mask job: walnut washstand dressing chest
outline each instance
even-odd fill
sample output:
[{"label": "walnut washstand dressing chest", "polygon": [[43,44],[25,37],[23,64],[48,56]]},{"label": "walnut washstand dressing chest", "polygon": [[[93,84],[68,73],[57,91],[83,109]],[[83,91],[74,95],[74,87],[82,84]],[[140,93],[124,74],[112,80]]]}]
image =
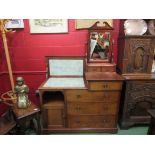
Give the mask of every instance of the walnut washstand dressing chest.
[{"label": "walnut washstand dressing chest", "polygon": [[114,72],[109,73],[97,72],[89,72],[85,73],[85,66],[86,66],[84,57],[47,57],[48,71],[48,78],[39,88],[41,103],[42,117],[43,127],[42,131],[45,133],[52,132],[106,132],[113,133],[117,132],[117,120],[119,104],[121,88],[122,88],[122,79],[119,75]]}]

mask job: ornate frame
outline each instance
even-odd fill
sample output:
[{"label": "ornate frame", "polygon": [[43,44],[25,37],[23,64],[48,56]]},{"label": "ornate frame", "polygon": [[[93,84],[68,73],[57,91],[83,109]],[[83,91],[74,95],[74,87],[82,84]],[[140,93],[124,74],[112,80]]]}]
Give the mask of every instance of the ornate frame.
[{"label": "ornate frame", "polygon": [[[96,22],[93,26],[88,29],[88,42],[87,57],[87,61],[90,62],[112,62],[113,43],[111,42],[113,41],[112,38],[112,32],[113,28],[106,22],[103,22],[103,26],[98,26],[98,23],[100,22]],[[107,34],[109,35],[110,33],[110,37],[108,41],[109,41],[109,46],[107,46],[108,48],[108,55],[106,59],[96,58],[97,59],[92,59],[91,60],[90,55],[92,55],[93,51],[91,54],[91,47],[89,47],[93,45],[89,42],[91,42],[91,37],[92,33],[96,33],[99,34],[99,33],[103,34]]]}]

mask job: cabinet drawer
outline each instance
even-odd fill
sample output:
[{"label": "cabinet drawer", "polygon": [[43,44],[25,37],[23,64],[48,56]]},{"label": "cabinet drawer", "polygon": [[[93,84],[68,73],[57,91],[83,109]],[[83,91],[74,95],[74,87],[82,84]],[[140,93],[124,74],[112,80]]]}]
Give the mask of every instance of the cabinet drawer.
[{"label": "cabinet drawer", "polygon": [[100,116],[94,115],[69,115],[68,118],[68,127],[71,128],[112,128],[116,126],[115,119],[116,119],[115,115]]},{"label": "cabinet drawer", "polygon": [[101,115],[115,115],[117,112],[117,108],[118,104],[117,103],[101,102],[68,102],[67,105],[67,113],[70,114],[75,114],[79,115],[81,114],[85,114],[90,115],[88,114]]},{"label": "cabinet drawer", "polygon": [[93,67],[95,66],[89,66],[87,69],[88,72],[101,72],[102,70],[102,68],[97,66]]},{"label": "cabinet drawer", "polygon": [[121,90],[122,86],[122,82],[89,82],[89,89],[92,90]]},{"label": "cabinet drawer", "polygon": [[65,93],[67,102],[118,102],[120,97],[120,93],[119,91],[113,92],[96,92],[85,90],[66,90],[66,92]]},{"label": "cabinet drawer", "polygon": [[132,91],[137,91],[138,92],[144,90],[142,91],[146,91],[149,92],[147,91],[154,92],[155,92],[155,82],[151,81],[131,81],[127,82],[127,88],[131,90]]}]

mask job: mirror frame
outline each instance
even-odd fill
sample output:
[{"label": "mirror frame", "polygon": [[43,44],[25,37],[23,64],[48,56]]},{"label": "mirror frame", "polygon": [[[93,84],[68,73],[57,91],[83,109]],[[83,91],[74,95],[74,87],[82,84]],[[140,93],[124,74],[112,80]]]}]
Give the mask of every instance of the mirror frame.
[{"label": "mirror frame", "polygon": [[[102,62],[110,62],[110,64],[113,60],[112,61],[113,57],[112,59],[113,55],[113,38],[112,33],[113,27],[110,26],[107,22],[103,22],[103,26],[98,26],[98,23],[101,23],[99,22],[100,21],[96,22],[93,26],[88,29],[88,42],[87,57],[87,62],[91,62],[95,63]],[[94,60],[90,59],[90,36],[92,32],[102,33],[109,32],[111,36],[110,35],[110,40],[109,51],[108,58],[103,60],[104,59],[100,59]]]}]

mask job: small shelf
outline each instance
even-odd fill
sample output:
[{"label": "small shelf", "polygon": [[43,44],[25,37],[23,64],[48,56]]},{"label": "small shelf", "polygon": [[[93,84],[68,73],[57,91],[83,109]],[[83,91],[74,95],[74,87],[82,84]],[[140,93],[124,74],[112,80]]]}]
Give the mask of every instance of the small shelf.
[{"label": "small shelf", "polygon": [[43,104],[53,104],[53,107],[56,103],[59,104],[57,103],[62,103],[63,102],[64,104],[64,94],[60,91],[52,91],[48,92],[44,92],[43,97]]}]

